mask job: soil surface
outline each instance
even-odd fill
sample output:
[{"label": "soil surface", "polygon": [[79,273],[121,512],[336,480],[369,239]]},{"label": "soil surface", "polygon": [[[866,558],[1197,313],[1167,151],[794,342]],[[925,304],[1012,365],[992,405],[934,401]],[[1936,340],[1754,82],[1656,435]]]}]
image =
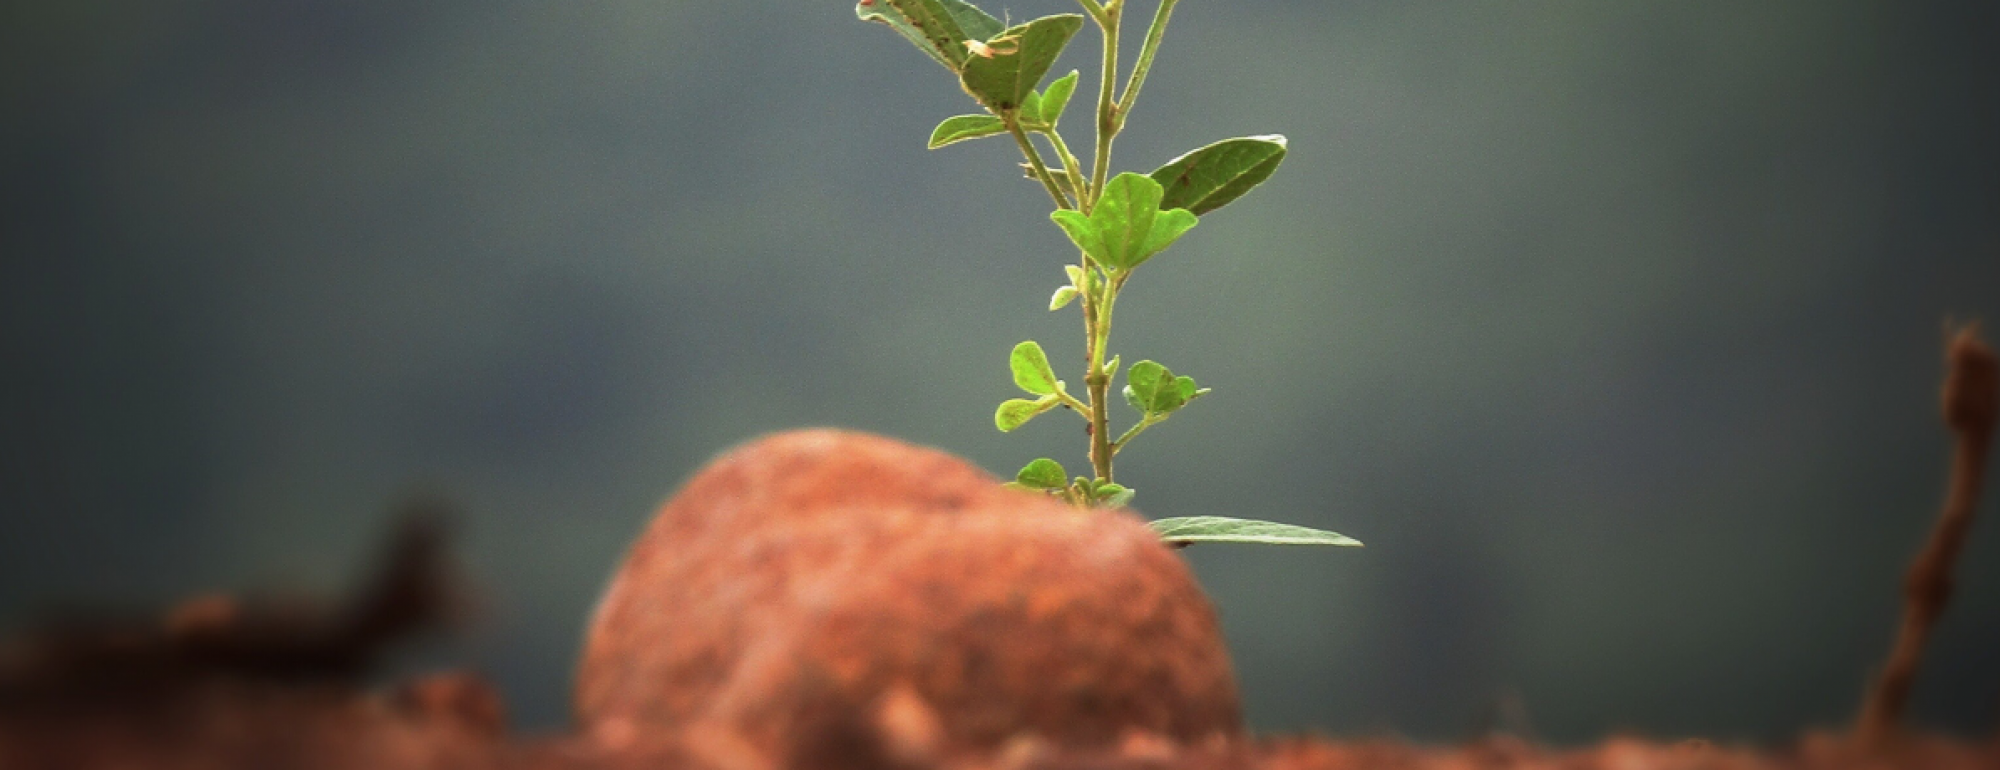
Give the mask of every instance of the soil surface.
[{"label": "soil surface", "polygon": [[[641,734],[616,743],[582,733],[540,736],[510,734],[503,728],[501,701],[489,686],[466,674],[437,674],[386,688],[364,689],[339,683],[276,682],[210,675],[155,689],[86,687],[67,692],[41,692],[31,701],[14,689],[0,706],[0,767],[15,769],[201,768],[218,770],[303,768],[408,770],[495,769],[612,770],[627,768],[686,768],[724,770],[773,767],[758,755],[734,756],[678,738],[657,741]],[[811,752],[793,756],[789,766],[805,768],[877,767],[1000,770],[1111,768],[1285,770],[1487,770],[1543,768],[1573,770],[1739,770],[1903,768],[2000,768],[2000,743],[1959,741],[1931,736],[1910,737],[1886,752],[1862,752],[1841,734],[1813,734],[1776,749],[1713,746],[1699,740],[1665,743],[1618,737],[1588,748],[1551,748],[1498,737],[1460,746],[1428,747],[1390,741],[1347,742],[1305,737],[1249,739],[1226,745],[1185,747],[1137,731],[1105,750],[1071,751],[1030,739],[1013,740],[992,753],[898,757],[890,733],[834,732]]]},{"label": "soil surface", "polygon": [[379,570],[344,601],[257,603],[226,596],[197,597],[156,615],[66,620],[0,644],[0,768],[410,769],[489,768],[901,769],[1216,768],[1272,770],[1573,768],[1577,769],[2000,768],[2000,742],[1899,734],[1866,745],[1841,733],[1808,734],[1785,746],[1760,748],[1614,738],[1594,746],[1556,749],[1500,736],[1458,746],[1251,736],[1241,727],[1235,686],[1210,608],[1180,559],[1131,515],[1079,511],[999,487],[989,475],[946,454],[863,434],[810,430],[765,438],[718,459],[662,509],[618,573],[588,634],[579,676],[577,728],[551,736],[510,733],[501,696],[478,676],[450,671],[386,685],[365,684],[383,652],[404,638],[450,624],[464,604],[447,568],[436,505],[419,504],[389,545]]}]

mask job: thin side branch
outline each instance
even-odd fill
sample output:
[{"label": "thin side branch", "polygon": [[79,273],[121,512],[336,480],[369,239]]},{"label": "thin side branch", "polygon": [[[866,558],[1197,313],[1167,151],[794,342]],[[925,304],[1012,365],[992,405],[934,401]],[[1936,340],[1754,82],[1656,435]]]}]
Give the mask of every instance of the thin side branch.
[{"label": "thin side branch", "polygon": [[1138,94],[1148,76],[1173,10],[1178,0],[1161,0],[1126,86],[1117,103],[1118,120],[1120,127],[1132,110]]},{"label": "thin side branch", "polygon": [[1881,750],[1896,738],[1927,639],[1949,600],[1953,587],[1953,567],[1966,540],[1981,489],[1983,472],[1993,436],[2000,385],[1994,352],[1978,338],[1976,324],[1961,328],[1951,340],[1946,355],[1948,371],[1942,397],[1944,421],[1957,436],[1947,497],[1933,532],[1907,574],[1904,587],[1906,605],[1897,639],[1886,663],[1864,703],[1858,727],[1859,737],[1865,746]]},{"label": "thin side branch", "polygon": [[1031,165],[1031,170],[1037,179],[1042,182],[1046,190],[1059,209],[1074,209],[1077,205],[1068,198],[1052,176],[1037,150],[1012,114],[1002,117],[1009,132],[1015,139],[1021,151]]},{"label": "thin side branch", "polygon": [[1079,166],[1079,161],[1070,151],[1059,132],[1052,128],[1043,133],[1050,141],[1063,165],[1070,184],[1070,189],[1081,199],[1077,201],[1079,210],[1086,214],[1091,213],[1093,206],[1085,193],[1089,190],[1089,183]]}]

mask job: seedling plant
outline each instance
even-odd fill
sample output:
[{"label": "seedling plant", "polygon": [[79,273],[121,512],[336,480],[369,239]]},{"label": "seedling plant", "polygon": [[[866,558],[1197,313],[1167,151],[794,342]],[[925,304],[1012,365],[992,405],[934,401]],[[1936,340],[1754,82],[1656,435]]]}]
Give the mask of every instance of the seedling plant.
[{"label": "seedling plant", "polygon": [[[1077,304],[1083,317],[1085,350],[1082,393],[1072,393],[1035,341],[1020,342],[1008,360],[1015,385],[1034,398],[1013,398],[1000,403],[994,418],[1000,431],[1010,431],[1060,406],[1086,420],[1090,474],[1072,477],[1055,459],[1037,458],[1020,470],[1011,486],[1054,495],[1080,507],[1120,507],[1132,500],[1135,490],[1114,481],[1114,457],[1135,439],[1209,393],[1192,378],[1149,359],[1125,368],[1121,399],[1138,414],[1135,422],[1114,437],[1110,426],[1111,386],[1120,371],[1120,357],[1108,352],[1114,307],[1130,276],[1198,224],[1200,217],[1229,204],[1270,177],[1287,154],[1286,138],[1276,135],[1226,139],[1187,153],[1148,174],[1109,172],[1112,147],[1142,90],[1178,0],[1159,0],[1134,65],[1118,90],[1121,21],[1127,9],[1124,0],[1078,0],[1084,14],[1057,14],[1010,26],[964,0],[860,0],[855,11],[859,19],[886,24],[950,72],[985,112],[945,118],[930,135],[930,149],[987,137],[1009,136],[1022,153],[1025,176],[1039,183],[1055,207],[1050,218],[1080,250],[1076,263],[1064,266],[1067,281],[1050,297],[1050,312]],[[1080,81],[1074,70],[1041,87],[1045,76],[1087,19],[1101,32],[1103,53],[1097,88],[1094,147],[1088,172],[1057,128]],[[1357,541],[1332,532],[1279,523],[1215,516],[1161,519],[1152,523],[1164,540],[1177,545],[1213,541],[1359,546]]]}]

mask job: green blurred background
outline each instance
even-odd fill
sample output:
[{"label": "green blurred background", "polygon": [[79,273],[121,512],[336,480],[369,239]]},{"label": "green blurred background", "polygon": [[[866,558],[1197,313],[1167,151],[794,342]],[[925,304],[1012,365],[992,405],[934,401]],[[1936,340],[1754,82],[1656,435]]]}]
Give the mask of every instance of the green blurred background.
[{"label": "green blurred background", "polygon": [[[1934,517],[1948,448],[1935,405],[1943,320],[2000,316],[2000,5],[1897,0],[1462,2],[1184,1],[1116,161],[1136,171],[1228,135],[1284,132],[1293,152],[1272,182],[1206,221],[1138,277],[1119,306],[1116,352],[1165,362],[1217,391],[1124,454],[1120,472],[1149,516],[1228,514],[1332,527],[1369,543],[1356,551],[1203,546],[1186,552],[1221,611],[1256,727],[1455,740],[1496,720],[1566,743],[1617,730],[1767,741],[1847,720],[1892,628],[1900,573]],[[929,128],[970,105],[945,73],[887,29],[854,21],[850,3],[458,0],[63,0],[0,9],[0,420],[0,627],[79,600],[136,607],[201,590],[258,586],[334,591],[371,552],[393,502],[413,488],[440,491],[464,506],[460,555],[485,592],[485,620],[434,658],[469,660],[498,679],[523,726],[559,726],[584,617],[627,541],[680,481],[721,449],[769,430],[844,425],[947,448],[1003,473],[1042,453],[1082,466],[1075,421],[1045,419],[1009,436],[991,428],[1012,344],[1033,337],[1063,363],[1079,355],[1077,316],[1042,310],[1072,252],[1004,139],[924,151]],[[2000,720],[2000,521],[1980,521],[1915,701],[1919,722],[1970,733]],[[989,4],[1016,20],[1075,9],[1057,0]],[[1057,69],[1095,68],[1095,37],[1084,35]]]}]

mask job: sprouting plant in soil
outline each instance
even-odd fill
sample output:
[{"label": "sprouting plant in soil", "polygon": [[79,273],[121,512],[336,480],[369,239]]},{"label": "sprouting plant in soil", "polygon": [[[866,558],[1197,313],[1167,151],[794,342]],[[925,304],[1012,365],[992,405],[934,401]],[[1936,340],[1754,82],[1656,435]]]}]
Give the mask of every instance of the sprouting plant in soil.
[{"label": "sprouting plant in soil", "polygon": [[[1114,438],[1110,429],[1111,387],[1120,370],[1120,357],[1109,352],[1114,306],[1132,274],[1198,224],[1199,218],[1234,201],[1268,178],[1287,155],[1286,139],[1276,135],[1228,139],[1194,150],[1147,174],[1109,171],[1113,139],[1122,131],[1151,68],[1178,0],[1161,0],[1121,92],[1117,87],[1123,0],[1078,0],[1085,14],[1058,14],[1010,26],[963,0],[859,0],[857,17],[889,26],[953,74],[985,112],[946,118],[928,140],[931,149],[980,138],[1008,135],[1023,153],[1025,174],[1039,183],[1055,206],[1050,218],[1080,250],[1076,263],[1064,267],[1067,279],[1051,296],[1049,311],[1079,305],[1086,331],[1083,392],[1073,394],[1057,376],[1040,344],[1028,340],[1014,347],[1009,362],[1015,384],[1033,398],[1008,399],[996,409],[995,424],[1006,432],[1060,406],[1086,419],[1091,473],[1072,478],[1060,463],[1044,457],[1022,467],[1012,485],[1057,496],[1081,507],[1118,507],[1133,499],[1134,490],[1114,481],[1113,458],[1133,440],[1210,392],[1190,377],[1149,359],[1125,368],[1121,399],[1139,414],[1133,424]],[[1043,79],[1087,19],[1102,33],[1103,51],[1096,102],[1094,151],[1087,173],[1057,127],[1080,81],[1075,70],[1042,87]],[[1176,544],[1221,541],[1354,546],[1359,542],[1335,533],[1280,523],[1214,516],[1161,519],[1152,523],[1163,539]]]}]

